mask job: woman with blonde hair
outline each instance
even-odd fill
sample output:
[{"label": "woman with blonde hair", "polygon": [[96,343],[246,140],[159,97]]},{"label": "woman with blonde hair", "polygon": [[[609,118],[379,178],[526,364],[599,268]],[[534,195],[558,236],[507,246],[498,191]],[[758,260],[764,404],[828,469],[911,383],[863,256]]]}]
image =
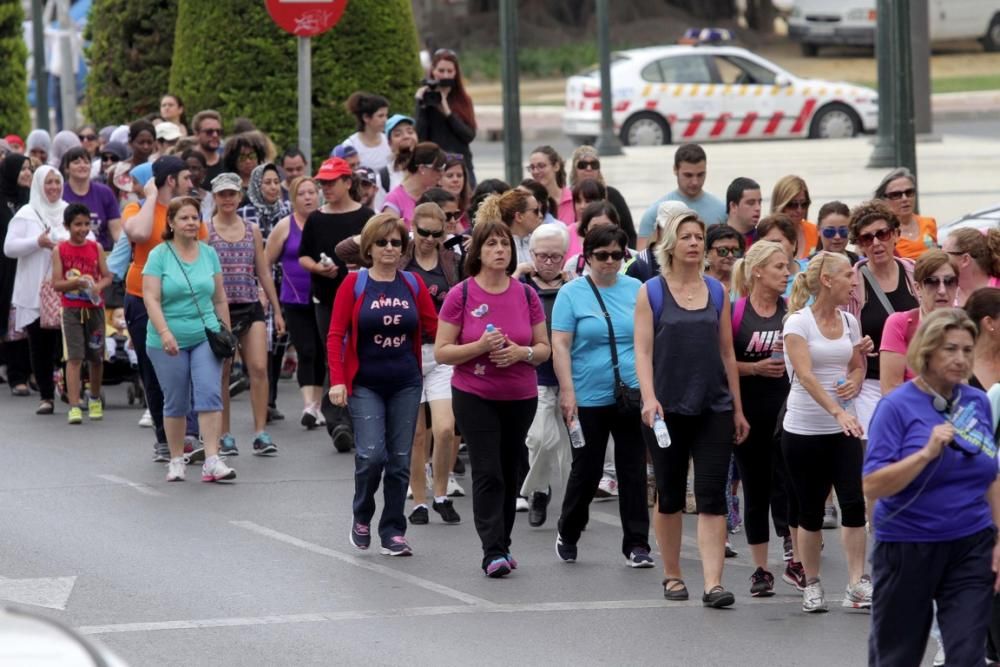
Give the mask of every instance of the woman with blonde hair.
[{"label": "woman with blonde hair", "polygon": [[860,327],[854,316],[843,311],[857,282],[847,257],[822,251],[795,277],[783,332],[785,360],[791,379],[781,445],[799,508],[799,517],[789,517],[798,534],[797,549],[804,568],[804,580],[795,584],[803,589],[803,612],[827,612],[827,605],[820,577],[820,568],[825,501],[833,486],[840,504],[849,581],[843,603],[844,607],[867,608],[871,606],[872,581],[864,572],[865,544],[865,506],[861,488],[863,449],[859,440],[864,432],[852,405],[861,387],[865,368]]},{"label": "woman with blonde hair", "polygon": [[941,246],[944,251],[957,259],[959,275],[959,291],[956,301],[956,305],[963,305],[970,294],[983,287],[1000,287],[1000,229],[993,228],[983,231],[971,228],[961,228],[950,233]]},{"label": "woman with blonde hair", "polygon": [[662,239],[655,250],[662,272],[645,283],[638,292],[634,318],[636,370],[642,397],[642,419],[648,428],[659,428],[664,420],[672,444],[648,447],[655,471],[658,501],[653,524],[664,562],[663,594],[667,600],[687,601],[689,592],[681,576],[680,555],[683,509],[685,505],[689,456],[694,458],[694,485],[698,516],[698,540],[704,579],[703,605],[714,608],[732,606],[736,597],[721,586],[726,543],[727,481],[733,447],[746,439],[749,427],[743,413],[730,314],[730,302],[720,281],[703,274],[705,254],[705,224],[698,217],[674,216],[662,231]]},{"label": "woman with blonde hair", "polygon": [[806,219],[811,201],[807,185],[801,177],[794,175],[788,175],[781,178],[776,182],[772,192],[771,203],[771,214],[781,213],[787,215],[796,227],[798,238],[797,246],[798,250],[798,258],[803,259],[808,258],[818,245],[818,233],[816,225]]}]

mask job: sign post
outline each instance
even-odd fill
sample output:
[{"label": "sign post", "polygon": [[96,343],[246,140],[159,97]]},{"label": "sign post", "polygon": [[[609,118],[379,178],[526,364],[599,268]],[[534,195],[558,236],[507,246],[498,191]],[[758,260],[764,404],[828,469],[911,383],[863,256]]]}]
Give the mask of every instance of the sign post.
[{"label": "sign post", "polygon": [[266,0],[266,7],[271,17],[280,28],[297,37],[298,69],[298,144],[300,149],[306,156],[307,169],[311,172],[312,142],[312,93],[311,70],[311,38],[324,33],[333,28],[343,15],[349,0]]}]

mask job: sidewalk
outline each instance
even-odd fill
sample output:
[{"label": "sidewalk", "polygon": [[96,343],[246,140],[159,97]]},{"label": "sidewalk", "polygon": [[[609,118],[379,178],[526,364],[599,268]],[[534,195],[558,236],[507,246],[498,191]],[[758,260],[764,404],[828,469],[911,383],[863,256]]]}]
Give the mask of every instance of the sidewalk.
[{"label": "sidewalk", "polygon": [[[841,140],[780,140],[761,142],[706,144],[708,171],[705,189],[724,200],[727,185],[736,177],[745,176],[758,180],[763,189],[765,212],[769,210],[771,189],[778,178],[788,174],[799,174],[808,183],[813,204],[809,213],[812,220],[823,203],[838,199],[851,206],[870,198],[879,181],[889,169],[866,169],[872,150],[872,136]],[[939,142],[918,143],[918,193],[921,213],[937,218],[939,224],[947,223],[966,213],[1000,202],[1000,184],[997,179],[1000,168],[1000,140],[946,135]],[[653,201],[677,186],[671,169],[674,146],[625,148],[626,156],[602,158],[602,171],[607,182],[622,191],[636,221]],[[501,159],[477,159],[476,164],[480,178],[504,175]]]}]

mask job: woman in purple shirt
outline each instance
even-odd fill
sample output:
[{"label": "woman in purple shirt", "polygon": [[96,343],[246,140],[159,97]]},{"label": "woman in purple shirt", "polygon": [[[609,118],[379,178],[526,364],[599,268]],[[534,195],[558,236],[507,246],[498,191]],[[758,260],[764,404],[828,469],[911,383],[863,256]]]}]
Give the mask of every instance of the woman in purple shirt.
[{"label": "woman in purple shirt", "polygon": [[121,215],[116,199],[110,188],[105,185],[91,181],[91,157],[84,147],[76,147],[69,150],[62,158],[61,171],[65,179],[63,198],[67,203],[82,203],[91,211],[92,230],[98,242],[105,251],[110,251],[121,232]]}]

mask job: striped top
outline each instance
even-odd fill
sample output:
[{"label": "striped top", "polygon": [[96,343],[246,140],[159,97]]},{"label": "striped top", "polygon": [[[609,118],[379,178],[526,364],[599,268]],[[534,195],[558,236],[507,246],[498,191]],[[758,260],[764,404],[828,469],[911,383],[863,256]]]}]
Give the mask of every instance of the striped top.
[{"label": "striped top", "polygon": [[207,224],[209,233],[208,242],[216,251],[221,264],[225,291],[227,299],[230,304],[252,303],[258,301],[258,288],[256,279],[255,250],[254,237],[250,223],[243,221],[245,228],[244,236],[239,241],[231,243],[220,236],[210,220]]}]

